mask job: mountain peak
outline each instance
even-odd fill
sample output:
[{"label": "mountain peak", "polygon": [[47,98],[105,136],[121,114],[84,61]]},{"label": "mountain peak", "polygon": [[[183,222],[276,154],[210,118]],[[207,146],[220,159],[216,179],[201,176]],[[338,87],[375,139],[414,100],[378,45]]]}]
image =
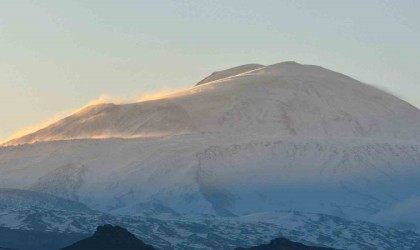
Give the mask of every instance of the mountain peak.
[{"label": "mountain peak", "polygon": [[116,249],[123,250],[154,250],[155,248],[150,245],[145,244],[142,240],[137,239],[134,235],[125,229],[121,227],[117,226],[113,226],[108,224],[102,226],[98,226],[96,231],[93,236],[78,242],[61,250],[90,250],[95,249],[108,250],[106,249],[112,250]]},{"label": "mountain peak", "polygon": [[196,86],[150,102],[142,102],[127,104],[107,104],[92,106],[85,109],[36,132],[10,141],[3,145],[12,145],[42,141],[78,139],[159,137],[207,132],[255,134],[261,136],[267,135],[313,137],[351,137],[388,138],[410,140],[420,137],[420,129],[417,125],[420,120],[419,110],[394,96],[342,74],[319,66],[301,64],[291,61],[265,66],[258,64],[247,64],[214,73],[199,82]]},{"label": "mountain peak", "polygon": [[291,241],[285,238],[276,238],[278,239],[271,240],[269,244],[266,244],[249,248],[237,248],[234,250],[277,250],[281,249],[282,250],[335,250],[332,248],[317,247],[311,246],[307,246],[303,244]]},{"label": "mountain peak", "polygon": [[117,236],[119,237],[134,238],[135,236],[131,233],[125,229],[119,226],[114,226],[110,224],[104,224],[106,225],[98,226],[94,234],[94,237],[113,237]]},{"label": "mountain peak", "polygon": [[213,73],[196,84],[195,86],[201,85],[206,83],[215,81],[223,79],[230,77],[247,72],[254,70],[259,69],[264,67],[264,65],[258,64],[244,64],[246,65],[242,65],[231,68],[225,70],[213,72]]}]

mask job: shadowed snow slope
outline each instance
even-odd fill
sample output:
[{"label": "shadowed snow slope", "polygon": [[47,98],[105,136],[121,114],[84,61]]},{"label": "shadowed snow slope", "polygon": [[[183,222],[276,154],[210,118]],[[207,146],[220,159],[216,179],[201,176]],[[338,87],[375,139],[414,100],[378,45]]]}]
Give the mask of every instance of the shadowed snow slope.
[{"label": "shadowed snow slope", "polygon": [[61,210],[73,212],[92,212],[89,208],[82,204],[75,201],[68,200],[57,197],[50,195],[31,191],[12,189],[0,189],[0,206],[1,210],[5,211],[9,209],[15,210],[18,209],[22,210],[27,209],[36,208]]},{"label": "shadowed snow slope", "polygon": [[420,197],[420,110],[389,94],[341,74],[316,66],[287,62],[269,66],[247,65],[217,73],[199,85],[158,100],[121,105],[107,104],[90,107],[32,134],[12,140],[8,145],[19,144],[23,145],[0,147],[0,187],[33,190],[83,202],[93,208],[118,214],[136,215],[146,206],[159,207],[164,210],[188,213],[207,213],[225,216],[241,215],[265,211],[294,210],[321,213],[344,217],[371,220],[382,223],[387,214],[397,214],[408,205],[411,215],[386,220],[387,225],[398,225],[418,231],[420,223],[410,220],[419,216],[418,202],[410,202]]}]

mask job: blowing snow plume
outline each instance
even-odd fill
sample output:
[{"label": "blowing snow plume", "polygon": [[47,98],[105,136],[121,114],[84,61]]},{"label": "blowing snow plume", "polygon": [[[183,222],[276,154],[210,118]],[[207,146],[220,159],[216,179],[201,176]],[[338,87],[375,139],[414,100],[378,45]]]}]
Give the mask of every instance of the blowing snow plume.
[{"label": "blowing snow plume", "polygon": [[140,102],[128,103],[100,103],[88,106],[71,115],[35,132],[9,141],[6,145],[32,143],[38,141],[117,137],[122,138],[177,135],[204,132],[250,133],[261,136],[265,135],[329,137],[358,137],[375,138],[382,137],[398,139],[414,139],[420,132],[419,123],[420,117],[418,109],[387,93],[346,76],[317,66],[301,65],[292,61],[268,66],[249,64],[214,73],[200,82],[192,88],[176,92],[165,90],[143,96]]},{"label": "blowing snow plume", "polygon": [[[186,133],[190,131],[194,130],[193,126],[187,124],[189,119],[181,109],[175,105],[166,104],[161,106],[151,107],[154,105],[143,105],[143,108],[134,110],[132,108],[142,102],[161,99],[168,95],[176,92],[176,90],[166,88],[161,90],[146,93],[134,98],[120,97],[116,97],[104,94],[98,98],[90,102],[81,108],[58,114],[44,122],[21,129],[14,133],[3,145],[11,145],[41,141],[76,139],[91,139],[114,138],[112,137],[124,138],[152,137]],[[166,128],[164,124],[177,122],[178,118],[183,120],[178,122],[180,126],[173,128]],[[120,124],[125,121],[130,123],[126,125]],[[133,119],[129,118],[134,115]],[[151,114],[155,114],[153,118]]]}]

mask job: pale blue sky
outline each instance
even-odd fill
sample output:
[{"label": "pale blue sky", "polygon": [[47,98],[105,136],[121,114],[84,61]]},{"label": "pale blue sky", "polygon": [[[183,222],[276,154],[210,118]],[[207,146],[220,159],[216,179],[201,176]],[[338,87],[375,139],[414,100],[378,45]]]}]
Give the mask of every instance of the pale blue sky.
[{"label": "pale blue sky", "polygon": [[17,129],[42,122],[56,115],[80,107],[103,94],[131,98],[164,88],[173,89],[189,87],[213,71],[248,63],[269,64],[291,60],[303,63],[320,65],[383,88],[420,107],[420,0],[363,0],[251,1],[241,0],[177,1],[77,0],[45,1],[0,0],[0,140],[8,137]]}]

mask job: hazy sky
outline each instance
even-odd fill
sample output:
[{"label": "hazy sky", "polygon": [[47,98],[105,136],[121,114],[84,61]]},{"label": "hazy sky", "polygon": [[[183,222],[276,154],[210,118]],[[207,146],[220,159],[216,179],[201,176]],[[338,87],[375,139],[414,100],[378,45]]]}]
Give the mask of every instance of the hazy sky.
[{"label": "hazy sky", "polygon": [[18,129],[42,122],[80,107],[104,94],[120,98],[132,98],[163,89],[177,89],[191,86],[213,71],[248,63],[269,64],[291,60],[303,63],[319,65],[348,75],[360,80],[384,88],[420,108],[420,0],[392,0],[268,1],[225,0],[193,1],[138,1],[118,0],[112,1],[42,0],[0,0],[0,140],[5,139]]}]

